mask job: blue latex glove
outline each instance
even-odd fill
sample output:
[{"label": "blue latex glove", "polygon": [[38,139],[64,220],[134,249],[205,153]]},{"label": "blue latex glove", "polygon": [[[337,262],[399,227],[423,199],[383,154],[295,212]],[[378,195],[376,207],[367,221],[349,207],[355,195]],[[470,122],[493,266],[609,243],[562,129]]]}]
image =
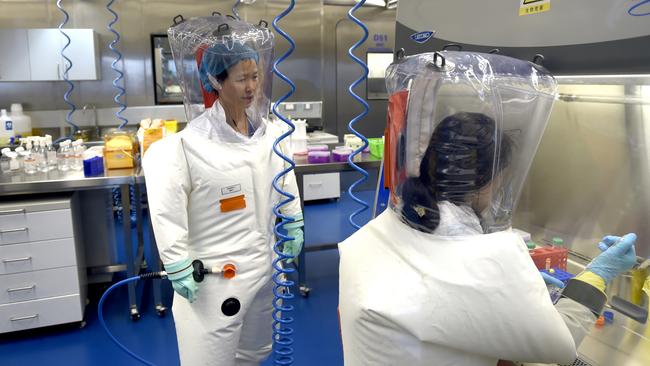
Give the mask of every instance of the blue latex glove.
[{"label": "blue latex glove", "polygon": [[599,249],[604,252],[593,259],[591,263],[587,266],[587,270],[603,278],[607,284],[618,275],[627,271],[633,267],[636,263],[635,243],[637,236],[633,233],[629,233],[622,237],[614,236],[605,236],[598,245]]},{"label": "blue latex glove", "polygon": [[540,272],[540,273],[546,284],[547,285],[552,285],[560,288],[564,288],[565,284],[560,280],[556,278],[545,272]]},{"label": "blue latex glove", "polygon": [[283,254],[290,257],[287,261],[287,263],[292,263],[294,260],[300,253],[303,247],[304,241],[304,234],[302,228],[304,224],[302,213],[293,217],[294,221],[285,223],[284,227],[287,231],[287,236],[294,238],[294,240],[288,241],[284,243]]},{"label": "blue latex glove", "polygon": [[174,291],[185,298],[191,303],[196,300],[196,295],[198,291],[198,287],[192,276],[193,270],[191,259],[185,259],[183,260],[165,265],[165,270],[167,273],[167,278],[171,281]]}]

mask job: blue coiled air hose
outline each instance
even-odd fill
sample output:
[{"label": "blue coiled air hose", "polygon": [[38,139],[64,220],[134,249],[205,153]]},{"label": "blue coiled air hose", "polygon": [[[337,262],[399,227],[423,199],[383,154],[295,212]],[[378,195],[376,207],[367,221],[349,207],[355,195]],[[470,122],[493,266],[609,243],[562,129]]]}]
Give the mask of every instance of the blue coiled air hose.
[{"label": "blue coiled air hose", "polygon": [[69,46],[71,42],[70,38],[63,30],[64,26],[69,22],[69,15],[61,5],[61,0],[58,0],[56,4],[58,8],[64,15],[64,19],[58,28],[60,32],[66,39],[66,43],[62,48],[60,53],[66,64],[63,73],[63,78],[68,86],[68,90],[64,93],[64,102],[71,108],[66,115],[66,121],[72,128],[69,136],[64,136],[56,140],[55,143],[57,143],[73,136],[80,128],[72,121],[72,116],[76,109],[75,104],[70,100],[70,96],[74,88],[74,84],[68,79],[68,74],[73,65],[72,61],[66,56],[64,52]]},{"label": "blue coiled air hose", "polygon": [[274,251],[277,256],[273,262],[274,272],[273,276],[274,286],[273,291],[274,295],[273,328],[273,348],[274,364],[279,365],[292,365],[294,360],[293,353],[293,329],[289,326],[294,320],[289,314],[295,307],[287,302],[295,297],[289,290],[295,283],[286,277],[295,271],[295,268],[284,267],[289,256],[283,254],[282,249],[285,242],[295,239],[280,232],[285,223],[294,221],[293,218],[281,214],[280,208],[296,198],[288,192],[282,190],[279,185],[279,181],[295,167],[295,163],[278,149],[280,142],[292,133],[296,129],[290,120],[277,111],[277,106],[289,98],[296,90],[295,84],[287,77],[278,70],[278,65],[286,59],[295,49],[295,41],[278,26],[278,22],[284,17],[291,12],[295,5],[295,0],[291,0],[289,7],[281,13],[274,19],[273,24],[275,31],[288,41],[290,46],[288,50],[273,63],[273,72],[290,86],[290,91],[278,99],[273,106],[273,113],[291,128],[281,136],[273,143],[273,151],[290,165],[273,178],[273,187],[284,199],[273,207],[273,211],[280,221],[273,229],[278,240],[274,246]]},{"label": "blue coiled air hose", "polygon": [[122,98],[126,93],[126,89],[118,84],[123,79],[124,73],[118,69],[117,64],[122,58],[122,53],[116,48],[116,44],[120,41],[121,37],[120,33],[116,31],[113,27],[119,20],[119,16],[111,7],[116,0],[111,0],[107,3],[106,8],[113,16],[113,20],[108,25],[108,30],[115,35],[115,39],[110,42],[109,47],[116,56],[110,67],[117,73],[117,77],[113,80],[112,84],[118,91],[114,98],[115,103],[121,107],[114,115],[123,122],[118,127],[120,130],[128,124],[128,120],[121,115],[127,107],[125,102],[122,102]]},{"label": "blue coiled air hose", "polygon": [[142,358],[134,353],[121,343],[117,339],[109,330],[105,322],[103,315],[103,305],[109,294],[116,288],[131,282],[137,281],[141,279],[147,279],[166,278],[166,272],[152,272],[124,279],[114,284],[107,289],[99,300],[98,307],[98,319],[101,325],[112,341],[125,352],[135,359],[146,365],[152,366],[156,366],[156,365]]},{"label": "blue coiled air hose", "polygon": [[368,179],[368,173],[353,162],[354,157],[361,153],[369,144],[367,138],[355,130],[353,126],[360,120],[368,114],[369,106],[367,102],[356,94],[353,89],[367,78],[368,74],[368,67],[364,62],[353,54],[353,51],[367,40],[368,36],[368,28],[357,18],[352,14],[363,5],[367,0],[362,0],[348,11],[348,18],[358,25],[364,32],[363,37],[349,49],[348,53],[349,57],[363,68],[364,74],[350,85],[348,89],[350,95],[360,103],[364,108],[363,112],[352,119],[348,126],[349,130],[363,141],[363,145],[352,153],[348,158],[348,163],[363,176],[348,187],[349,196],[362,207],[352,213],[349,217],[349,222],[356,230],[361,226],[354,221],[354,217],[369,209],[369,204],[354,195],[353,190]]},{"label": "blue coiled air hose", "polygon": [[234,16],[237,20],[241,20],[238,12],[238,8],[241,2],[241,0],[236,0],[236,1],[232,8],[232,12]]},{"label": "blue coiled air hose", "polygon": [[642,12],[637,12],[637,9],[643,6],[644,5],[650,5],[650,0],[644,0],[634,5],[628,10],[628,14],[632,16],[650,16],[650,11]]}]

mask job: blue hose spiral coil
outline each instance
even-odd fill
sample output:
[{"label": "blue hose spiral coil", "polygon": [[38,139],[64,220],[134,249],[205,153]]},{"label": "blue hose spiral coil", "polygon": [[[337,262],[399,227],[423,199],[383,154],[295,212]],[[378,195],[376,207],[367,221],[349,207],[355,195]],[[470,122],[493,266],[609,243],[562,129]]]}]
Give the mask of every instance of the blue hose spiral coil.
[{"label": "blue hose spiral coil", "polygon": [[283,268],[283,261],[292,258],[282,253],[283,243],[295,239],[280,232],[285,223],[294,221],[293,218],[280,214],[280,208],[296,198],[288,192],[283,191],[279,185],[279,181],[295,167],[295,163],[278,149],[279,143],[294,131],[295,127],[288,118],[279,113],[276,107],[289,98],[296,90],[295,84],[287,77],[278,70],[278,65],[286,59],[295,50],[295,41],[278,26],[278,22],[284,17],[291,12],[295,5],[295,0],[291,0],[289,6],[273,20],[273,27],[277,33],[287,40],[290,46],[286,53],[277,59],[273,65],[273,73],[290,86],[290,91],[278,99],[273,105],[273,113],[291,128],[274,141],[273,148],[274,152],[290,165],[273,178],[273,188],[282,196],[286,198],[273,207],[273,211],[280,221],[274,228],[274,232],[278,240],[274,246],[274,251],[277,256],[273,262],[274,273],[272,278],[274,282],[273,321],[273,347],[274,361],[275,365],[292,365],[294,361],[293,352],[293,340],[292,336],[294,332],[290,325],[294,320],[289,314],[295,307],[287,302],[295,297],[289,290],[295,283],[287,278],[288,275],[295,272],[294,268]]},{"label": "blue hose spiral coil", "polygon": [[71,43],[71,39],[63,30],[64,26],[69,22],[69,15],[61,5],[61,0],[58,0],[56,4],[58,8],[64,15],[64,21],[58,26],[59,31],[66,39],[66,43],[61,50],[60,54],[65,61],[65,66],[63,74],[63,78],[68,86],[68,88],[64,95],[64,102],[71,108],[66,115],[66,121],[72,128],[70,135],[57,140],[57,142],[64,140],[66,138],[71,138],[80,129],[72,120],[72,116],[76,109],[75,104],[70,99],[70,95],[74,89],[74,85],[70,80],[69,82],[68,74],[73,65],[72,61],[64,53]]},{"label": "blue hose spiral coil", "polygon": [[241,20],[238,12],[238,8],[241,3],[241,0],[236,0],[236,1],[232,8],[232,12],[234,16],[237,20]]},{"label": "blue hose spiral coil", "polygon": [[121,100],[126,92],[125,88],[119,85],[119,82],[123,79],[124,73],[118,69],[117,64],[122,60],[122,53],[116,48],[116,44],[120,41],[121,37],[120,33],[116,31],[113,27],[119,20],[119,16],[111,7],[116,0],[110,0],[106,6],[106,8],[113,16],[113,20],[108,25],[108,30],[115,35],[115,39],[109,43],[109,49],[117,56],[111,64],[111,68],[117,73],[117,77],[113,80],[112,84],[118,91],[114,98],[115,103],[121,107],[114,115],[123,122],[118,127],[120,130],[128,124],[128,120],[121,115],[125,110],[127,106],[126,103]]},{"label": "blue hose spiral coil", "polygon": [[367,138],[355,130],[353,126],[367,115],[369,111],[369,104],[352,90],[367,78],[369,70],[366,64],[360,59],[353,54],[353,51],[366,41],[368,37],[368,28],[357,18],[352,14],[358,9],[365,4],[366,0],[362,0],[348,11],[348,18],[355,23],[362,29],[364,33],[363,37],[348,50],[349,57],[363,68],[364,72],[362,76],[351,84],[348,89],[349,94],[361,104],[364,108],[363,112],[352,119],[348,125],[349,130],[363,141],[363,145],[352,153],[348,158],[348,163],[363,176],[348,187],[349,196],[362,207],[351,214],[348,219],[350,224],[356,229],[360,229],[360,225],[355,222],[354,217],[369,209],[369,204],[354,195],[353,190],[368,179],[369,175],[366,171],[353,162],[354,157],[361,153],[368,147],[369,143]]},{"label": "blue hose spiral coil", "polygon": [[637,9],[643,6],[643,5],[647,5],[650,4],[650,0],[645,0],[638,3],[633,6],[628,10],[628,14],[632,16],[638,16],[636,17],[645,16],[650,16],[650,11],[642,12],[637,12]]}]

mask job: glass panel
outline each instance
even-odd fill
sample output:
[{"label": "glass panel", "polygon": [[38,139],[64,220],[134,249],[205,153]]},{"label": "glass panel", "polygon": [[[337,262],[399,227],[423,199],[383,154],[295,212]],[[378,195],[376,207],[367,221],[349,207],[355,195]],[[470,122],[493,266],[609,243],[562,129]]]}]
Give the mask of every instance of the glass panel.
[{"label": "glass panel", "polygon": [[183,104],[182,92],[178,81],[175,64],[172,55],[168,40],[167,35],[152,35],[152,55],[154,70],[154,77],[155,99],[156,104]]},{"label": "glass panel", "polygon": [[560,85],[559,95],[526,182],[514,217],[514,227],[533,233],[533,240],[550,242],[553,237],[561,237],[570,249],[591,258],[598,254],[597,244],[604,235],[611,234],[620,235],[630,232],[638,233],[637,256],[650,257],[650,83],[646,79],[643,84],[626,82],[618,83],[578,84],[571,80],[572,84]]},{"label": "glass panel", "polygon": [[367,85],[367,92],[366,99],[370,100],[373,99],[388,99],[388,96],[385,83],[385,73],[387,68],[393,61],[393,52],[367,52],[367,63],[369,70]]}]

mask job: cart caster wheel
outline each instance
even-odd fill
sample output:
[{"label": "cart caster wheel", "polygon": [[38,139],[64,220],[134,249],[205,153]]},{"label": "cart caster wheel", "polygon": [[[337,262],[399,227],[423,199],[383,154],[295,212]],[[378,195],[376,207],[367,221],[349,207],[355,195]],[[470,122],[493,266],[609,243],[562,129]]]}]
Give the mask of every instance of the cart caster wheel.
[{"label": "cart caster wheel", "polygon": [[86,321],[83,321],[79,322],[79,329],[81,329],[85,328],[86,324],[87,325]]},{"label": "cart caster wheel", "polygon": [[140,319],[140,315],[138,311],[136,309],[132,309],[130,315],[132,321],[138,321]]},{"label": "cart caster wheel", "polygon": [[309,297],[309,296],[311,289],[305,286],[301,286],[299,289],[301,296],[306,298]]},{"label": "cart caster wheel", "polygon": [[167,308],[162,306],[158,306],[157,308],[156,306],[156,314],[160,317],[164,317],[166,315],[167,309]]}]

